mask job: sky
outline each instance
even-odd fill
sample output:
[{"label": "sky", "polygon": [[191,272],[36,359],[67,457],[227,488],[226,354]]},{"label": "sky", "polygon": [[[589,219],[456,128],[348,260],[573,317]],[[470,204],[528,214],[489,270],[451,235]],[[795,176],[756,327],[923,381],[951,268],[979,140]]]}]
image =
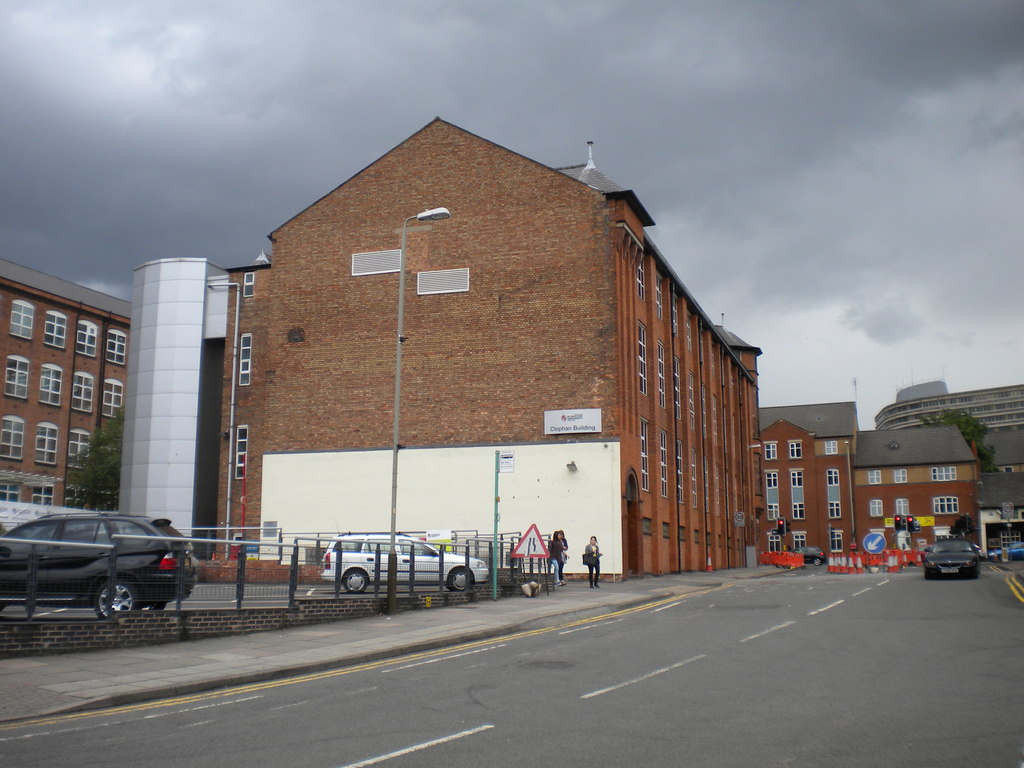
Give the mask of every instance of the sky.
[{"label": "sky", "polygon": [[267,234],[437,117],[551,167],[583,163],[591,140],[598,169],[636,194],[657,224],[647,232],[710,318],[764,351],[759,361],[761,406],[856,401],[862,429],[906,386],[944,378],[951,392],[1024,383],[1024,247],[1024,4],[1018,0],[631,0],[429,0],[405,1],[251,0],[0,0],[0,257],[130,300],[131,271],[141,263],[166,257],[203,257],[225,267],[248,265],[269,245]]}]

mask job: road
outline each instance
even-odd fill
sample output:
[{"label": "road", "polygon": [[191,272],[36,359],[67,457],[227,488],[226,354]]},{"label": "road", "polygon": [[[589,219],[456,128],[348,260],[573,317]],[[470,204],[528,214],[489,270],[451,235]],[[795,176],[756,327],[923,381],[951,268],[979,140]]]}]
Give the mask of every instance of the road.
[{"label": "road", "polygon": [[566,765],[670,767],[740,766],[1020,766],[1024,739],[1022,604],[993,570],[977,580],[924,581],[919,572],[850,576],[809,569],[700,592],[582,622],[313,675],[0,729],[0,762],[20,768],[78,766],[86,756],[101,756],[105,767],[192,765],[223,768],[280,765],[332,768],[379,765],[392,767]]}]

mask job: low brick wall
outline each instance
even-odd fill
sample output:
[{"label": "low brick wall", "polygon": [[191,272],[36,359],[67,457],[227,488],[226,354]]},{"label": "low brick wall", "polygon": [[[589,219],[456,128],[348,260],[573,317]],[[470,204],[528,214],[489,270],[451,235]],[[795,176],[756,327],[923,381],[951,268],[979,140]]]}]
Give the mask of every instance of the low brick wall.
[{"label": "low brick wall", "polygon": [[[137,611],[118,613],[107,620],[71,619],[0,623],[0,658],[145,646],[288,628],[382,614],[384,598],[355,597],[299,599],[293,607],[225,609],[205,609],[190,611]],[[398,610],[418,610],[463,604],[491,597],[489,588],[479,587],[467,592],[422,593],[410,598],[407,594],[398,596]]]},{"label": "low brick wall", "polygon": [[[277,584],[288,584],[290,575],[290,566],[286,563],[279,563],[275,561],[248,560],[245,564],[245,579],[246,583]],[[199,566],[199,581],[205,583],[237,583],[238,561],[234,560],[202,561]],[[299,583],[315,583],[321,581],[322,567],[314,565],[299,565]]]}]

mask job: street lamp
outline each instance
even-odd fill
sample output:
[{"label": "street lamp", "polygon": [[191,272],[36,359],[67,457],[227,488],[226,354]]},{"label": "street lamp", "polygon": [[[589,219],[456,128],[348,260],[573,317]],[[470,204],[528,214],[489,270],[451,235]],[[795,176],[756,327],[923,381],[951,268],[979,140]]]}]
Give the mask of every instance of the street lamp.
[{"label": "street lamp", "polygon": [[388,554],[387,597],[386,609],[388,614],[395,614],[397,607],[397,572],[398,562],[396,549],[398,468],[401,380],[402,348],[405,338],[403,334],[404,326],[405,265],[407,227],[410,221],[434,221],[448,218],[451,214],[447,208],[440,207],[427,210],[405,219],[402,226],[401,241],[399,257],[399,276],[395,365],[395,376],[393,410],[391,509],[390,520],[390,546]]}]

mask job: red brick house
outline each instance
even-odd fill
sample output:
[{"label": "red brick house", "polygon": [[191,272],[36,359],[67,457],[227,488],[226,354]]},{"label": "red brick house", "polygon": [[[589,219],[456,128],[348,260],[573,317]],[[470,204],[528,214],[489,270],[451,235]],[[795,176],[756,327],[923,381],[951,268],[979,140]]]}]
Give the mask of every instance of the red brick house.
[{"label": "red brick house", "polygon": [[[275,525],[293,531],[384,530],[388,529],[399,246],[406,236],[398,526],[404,530],[492,529],[495,480],[499,481],[501,531],[523,531],[533,522],[546,534],[561,527],[569,538],[574,571],[587,538],[596,534],[605,547],[607,572],[640,575],[743,565],[755,545],[761,486],[752,446],[757,439],[757,349],[710,321],[645,231],[654,222],[633,191],[613,183],[592,164],[550,168],[437,118],[272,232],[272,265],[229,270],[239,308],[238,359],[226,353],[223,430],[230,469],[220,481],[218,523],[241,526],[244,503],[245,525]],[[419,222],[416,213],[443,205],[452,215],[444,221]],[[504,472],[496,473],[497,452],[505,454]]]}]

